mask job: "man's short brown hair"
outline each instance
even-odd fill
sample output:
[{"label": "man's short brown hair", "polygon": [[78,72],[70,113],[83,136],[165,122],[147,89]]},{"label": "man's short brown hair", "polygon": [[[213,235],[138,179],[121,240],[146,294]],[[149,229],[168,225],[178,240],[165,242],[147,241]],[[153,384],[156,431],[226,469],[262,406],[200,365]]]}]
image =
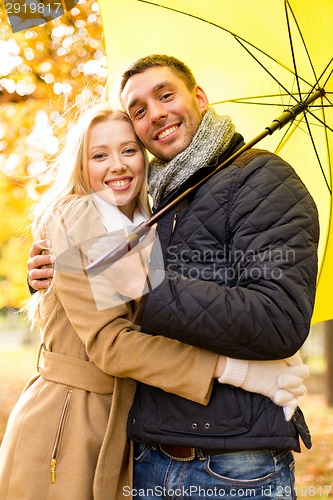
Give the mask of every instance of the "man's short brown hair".
[{"label": "man's short brown hair", "polygon": [[196,81],[192,72],[184,63],[175,57],[161,54],[155,54],[146,56],[139,59],[135,62],[123,73],[120,85],[120,95],[122,92],[127,82],[133,75],[141,73],[150,68],[157,67],[170,67],[185,83],[189,90],[193,90],[194,86],[196,85]]}]

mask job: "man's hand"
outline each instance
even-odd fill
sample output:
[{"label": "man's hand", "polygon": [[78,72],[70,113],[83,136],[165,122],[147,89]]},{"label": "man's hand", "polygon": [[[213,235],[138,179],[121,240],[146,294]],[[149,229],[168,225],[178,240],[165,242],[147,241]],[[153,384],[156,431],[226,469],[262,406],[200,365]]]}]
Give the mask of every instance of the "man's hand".
[{"label": "man's hand", "polygon": [[52,265],[54,261],[54,256],[49,253],[51,246],[50,240],[39,240],[34,242],[29,253],[29,259],[27,264],[28,272],[28,282],[31,288],[36,289],[34,290],[46,289],[50,286],[54,271]]}]

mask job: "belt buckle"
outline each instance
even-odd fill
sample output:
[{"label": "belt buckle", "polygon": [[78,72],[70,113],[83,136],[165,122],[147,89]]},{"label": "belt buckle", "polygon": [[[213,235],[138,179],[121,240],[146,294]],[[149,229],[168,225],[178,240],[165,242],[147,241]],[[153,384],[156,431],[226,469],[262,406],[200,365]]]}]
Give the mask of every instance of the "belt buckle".
[{"label": "belt buckle", "polygon": [[167,456],[170,458],[171,458],[176,461],[183,462],[188,462],[194,460],[196,457],[196,449],[191,447],[189,448],[190,450],[190,455],[187,457],[178,457],[174,456],[163,449],[163,445],[159,444],[159,447],[162,452]]}]

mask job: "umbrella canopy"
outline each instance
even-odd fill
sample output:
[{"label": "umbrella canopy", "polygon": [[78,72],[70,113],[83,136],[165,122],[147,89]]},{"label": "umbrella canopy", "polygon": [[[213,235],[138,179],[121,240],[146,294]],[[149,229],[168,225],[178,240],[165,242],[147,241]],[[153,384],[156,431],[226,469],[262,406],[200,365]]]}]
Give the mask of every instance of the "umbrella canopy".
[{"label": "umbrella canopy", "polygon": [[313,323],[333,319],[333,221],[332,212],[333,110],[332,105],[333,93],[333,1],[329,0],[240,0],[233,2],[229,0],[160,0],[156,1],[134,0],[99,0],[104,29],[111,88],[117,89],[119,77],[129,64],[140,57],[154,53],[165,53],[181,59],[192,69],[197,81],[205,90],[212,106],[221,114],[231,115],[237,129],[249,142],[287,108],[306,98],[315,88],[324,88],[325,96],[316,100],[306,114],[302,113],[282,130],[264,139],[259,146],[277,153],[294,167],[312,194],[318,206],[321,230],[318,285]]}]

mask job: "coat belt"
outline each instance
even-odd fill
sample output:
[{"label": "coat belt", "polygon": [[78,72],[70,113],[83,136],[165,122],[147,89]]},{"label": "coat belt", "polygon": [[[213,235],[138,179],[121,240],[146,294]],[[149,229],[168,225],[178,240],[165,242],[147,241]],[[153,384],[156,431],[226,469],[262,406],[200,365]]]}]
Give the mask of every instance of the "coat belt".
[{"label": "coat belt", "polygon": [[[94,393],[107,395],[113,393],[114,387],[114,377],[104,372],[93,363],[88,361],[81,360],[77,358],[49,351],[42,351],[42,362],[40,365],[38,360],[38,370],[41,376],[46,380],[66,385]],[[43,346],[39,349],[42,350]]]}]

